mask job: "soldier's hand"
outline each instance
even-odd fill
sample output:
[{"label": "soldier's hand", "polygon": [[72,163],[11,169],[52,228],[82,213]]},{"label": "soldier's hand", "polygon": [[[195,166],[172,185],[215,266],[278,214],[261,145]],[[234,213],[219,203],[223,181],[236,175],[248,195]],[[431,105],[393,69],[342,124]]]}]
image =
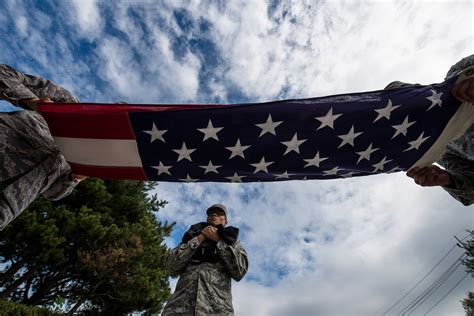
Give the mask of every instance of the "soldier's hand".
[{"label": "soldier's hand", "polygon": [[455,97],[459,100],[465,102],[474,103],[474,77],[472,77],[458,83],[453,87],[452,92]]},{"label": "soldier's hand", "polygon": [[202,233],[206,238],[214,241],[217,242],[221,239],[219,235],[218,236],[217,228],[216,228],[212,226],[208,226],[202,230]]},{"label": "soldier's hand", "polygon": [[48,97],[46,98],[37,98],[21,99],[20,101],[24,104],[25,104],[35,111],[38,111],[38,103],[55,103]]},{"label": "soldier's hand", "polygon": [[88,178],[87,176],[75,174],[72,174],[72,177],[73,181],[74,181],[78,183]]},{"label": "soldier's hand", "polygon": [[449,173],[435,165],[424,167],[417,167],[413,168],[407,172],[407,176],[413,178],[416,184],[423,186],[443,186],[450,185],[451,181]]}]

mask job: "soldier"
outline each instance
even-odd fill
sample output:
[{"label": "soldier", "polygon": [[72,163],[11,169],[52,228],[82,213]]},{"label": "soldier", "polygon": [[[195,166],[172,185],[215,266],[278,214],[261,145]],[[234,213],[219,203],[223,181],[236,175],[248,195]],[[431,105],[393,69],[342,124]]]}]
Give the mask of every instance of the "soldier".
[{"label": "soldier", "polygon": [[24,74],[7,65],[0,65],[0,98],[22,108],[12,112],[0,112],[0,190],[0,231],[24,210],[33,201],[41,194],[48,199],[55,200],[61,199],[70,193],[78,183],[86,177],[72,174],[70,167],[55,144],[45,121],[39,113],[35,112],[38,102],[79,102],[70,92],[46,79]]},{"label": "soldier", "polygon": [[[446,169],[442,169],[435,165],[423,167],[415,167],[407,172],[407,176],[413,178],[416,183],[421,186],[440,186],[458,201],[467,206],[474,203],[474,123],[467,130],[462,137],[447,144],[446,152],[438,163]],[[474,103],[474,77],[471,77],[455,85],[452,92],[455,97],[461,101],[469,103]],[[470,55],[457,63],[451,67],[446,76],[445,80],[474,65],[474,55]],[[386,89],[396,88],[411,85],[397,81],[388,85]]]},{"label": "soldier", "polygon": [[248,270],[248,260],[246,251],[238,240],[238,229],[233,227],[224,227],[227,223],[227,210],[225,206],[220,204],[214,204],[207,209],[207,223],[200,223],[192,226],[183,237],[183,242],[169,253],[166,263],[166,267],[171,276],[180,276],[175,291],[164,308],[163,315],[233,315],[231,288],[231,278],[239,282]]}]

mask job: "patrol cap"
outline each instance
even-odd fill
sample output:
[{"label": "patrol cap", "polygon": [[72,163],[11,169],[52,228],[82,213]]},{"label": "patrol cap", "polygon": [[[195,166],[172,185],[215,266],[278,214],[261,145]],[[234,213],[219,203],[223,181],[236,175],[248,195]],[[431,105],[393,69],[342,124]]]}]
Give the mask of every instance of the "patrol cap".
[{"label": "patrol cap", "polygon": [[223,211],[227,219],[228,214],[227,209],[224,205],[220,204],[213,204],[206,210],[207,215],[210,215],[210,212],[213,210],[218,210]]}]

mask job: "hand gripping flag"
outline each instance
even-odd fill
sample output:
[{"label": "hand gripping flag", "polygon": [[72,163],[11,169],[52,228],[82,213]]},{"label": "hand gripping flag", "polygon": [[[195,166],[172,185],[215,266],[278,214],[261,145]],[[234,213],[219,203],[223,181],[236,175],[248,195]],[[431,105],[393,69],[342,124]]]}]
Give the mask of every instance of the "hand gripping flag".
[{"label": "hand gripping flag", "polygon": [[211,105],[139,105],[105,104],[42,104],[40,109],[47,121],[54,139],[75,173],[99,178],[162,181],[207,182],[246,182],[342,178],[404,171],[416,166],[429,164],[440,159],[448,142],[462,135],[473,121],[474,111],[472,104],[463,104],[452,96],[451,91],[458,77],[454,77],[442,83],[424,86],[419,85],[395,89],[306,99],[249,104]]}]

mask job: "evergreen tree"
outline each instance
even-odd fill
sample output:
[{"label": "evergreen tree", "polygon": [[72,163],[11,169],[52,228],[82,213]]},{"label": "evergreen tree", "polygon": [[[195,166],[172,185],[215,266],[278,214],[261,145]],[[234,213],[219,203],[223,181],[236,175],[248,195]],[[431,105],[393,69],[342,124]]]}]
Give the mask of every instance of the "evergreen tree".
[{"label": "evergreen tree", "polygon": [[156,184],[133,181],[107,181],[96,179],[89,179],[81,183],[70,196],[57,202],[53,202],[40,198],[34,203],[0,233],[0,259],[4,269],[0,276],[1,297],[30,305],[51,306],[60,299],[65,301],[68,309],[72,313],[78,310],[86,310],[120,315],[135,311],[143,311],[154,313],[159,312],[170,293],[168,277],[164,269],[164,262],[168,250],[164,244],[164,238],[171,233],[172,224],[157,222],[155,214],[166,203],[148,195]]},{"label": "evergreen tree", "polygon": [[466,313],[466,316],[474,316],[474,293],[472,292],[468,292],[468,294],[466,298],[461,301],[464,309]]},{"label": "evergreen tree", "polygon": [[[469,231],[470,235],[470,239],[466,242],[462,243],[465,249],[467,254],[467,258],[462,262],[465,266],[465,270],[470,274],[473,279],[474,277],[474,231]],[[467,316],[474,316],[474,292],[468,292],[466,298],[461,301],[464,308]]]}]

